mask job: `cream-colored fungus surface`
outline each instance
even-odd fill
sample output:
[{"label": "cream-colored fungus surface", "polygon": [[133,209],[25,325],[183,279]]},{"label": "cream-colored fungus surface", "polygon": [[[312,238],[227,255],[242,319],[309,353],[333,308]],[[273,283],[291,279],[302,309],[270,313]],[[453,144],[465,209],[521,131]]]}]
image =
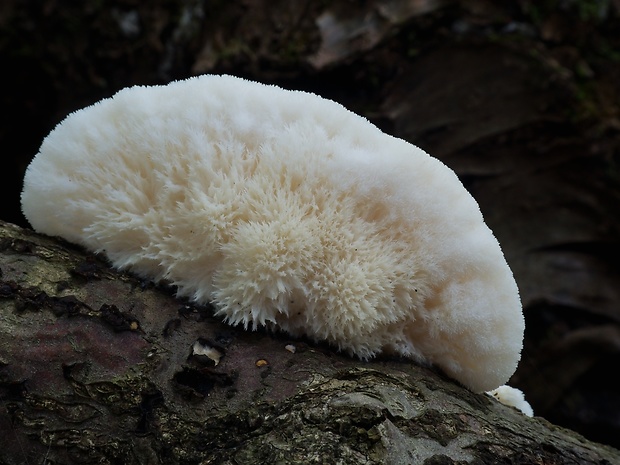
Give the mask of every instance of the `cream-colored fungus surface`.
[{"label": "cream-colored fungus surface", "polygon": [[365,119],[336,103],[310,93],[290,91],[229,76],[202,76],[161,86],[128,88],[87,108],[72,113],[48,135],[26,173],[22,198],[23,212],[36,231],[56,235],[106,255],[115,265],[156,281],[165,279],[178,286],[178,294],[202,303],[213,303],[216,313],[231,324],[254,328],[265,325],[326,342],[364,360],[382,352],[402,355],[423,363],[433,363],[474,391],[486,391],[504,384],[515,370],[520,357],[524,325],[517,285],[496,239],[485,223],[477,204],[451,169],[412,144],[385,134]]}]

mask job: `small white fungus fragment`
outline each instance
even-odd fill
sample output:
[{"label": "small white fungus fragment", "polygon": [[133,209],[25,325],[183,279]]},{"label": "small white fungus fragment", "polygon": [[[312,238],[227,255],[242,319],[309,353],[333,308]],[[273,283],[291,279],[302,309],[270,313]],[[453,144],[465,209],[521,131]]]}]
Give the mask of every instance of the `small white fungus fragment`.
[{"label": "small white fungus fragment", "polygon": [[477,393],[504,385],[515,370],[520,357],[524,327],[518,289],[498,243],[485,224],[477,204],[452,170],[410,143],[385,134],[368,121],[336,103],[306,92],[290,91],[229,76],[202,76],[161,86],[126,88],[110,98],[71,114],[48,135],[27,170],[22,195],[22,210],[36,231],[64,238],[106,255],[115,265],[156,281],[167,280],[178,287],[178,295],[214,305],[217,314],[231,324],[254,328],[267,325],[295,335],[326,341],[341,350],[366,360],[384,351],[435,365]]},{"label": "small white fungus fragment", "polygon": [[285,348],[286,350],[292,353],[295,353],[296,351],[296,346],[291,344],[289,344],[285,346]]},{"label": "small white fungus fragment", "polygon": [[493,390],[486,392],[503,404],[514,407],[526,415],[532,417],[533,415],[533,410],[530,404],[525,399],[523,392],[516,388],[504,385]]},{"label": "small white fungus fragment", "polygon": [[218,349],[209,345],[198,340],[193,344],[192,351],[192,355],[199,356],[205,356],[212,360],[214,364],[214,367],[218,365],[223,355]]}]

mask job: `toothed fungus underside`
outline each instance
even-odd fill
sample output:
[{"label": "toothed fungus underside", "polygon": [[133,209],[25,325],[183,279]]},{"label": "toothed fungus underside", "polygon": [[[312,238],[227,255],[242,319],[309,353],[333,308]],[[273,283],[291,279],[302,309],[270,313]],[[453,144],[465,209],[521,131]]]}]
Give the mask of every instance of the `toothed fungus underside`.
[{"label": "toothed fungus underside", "polygon": [[382,352],[404,355],[422,363],[433,363],[474,391],[490,390],[504,383],[515,370],[520,357],[524,327],[518,288],[497,241],[485,223],[477,204],[451,169],[412,144],[385,134],[365,119],[336,103],[306,92],[290,91],[229,76],[201,76],[160,86],[126,88],[110,98],[71,114],[48,135],[26,173],[22,198],[23,212],[36,231],[56,235],[106,255],[115,266],[157,281],[166,280],[178,287],[178,295],[214,305],[216,313],[231,324],[252,328],[268,325],[295,336],[306,335],[366,360]]}]

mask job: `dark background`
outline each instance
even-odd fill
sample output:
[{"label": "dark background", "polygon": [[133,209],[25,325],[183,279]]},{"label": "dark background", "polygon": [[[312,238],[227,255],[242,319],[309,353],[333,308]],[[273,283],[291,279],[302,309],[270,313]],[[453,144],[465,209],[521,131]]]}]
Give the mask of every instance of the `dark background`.
[{"label": "dark background", "polygon": [[453,168],[479,203],[487,222],[498,237],[520,287],[527,327],[522,363],[510,383],[524,390],[536,413],[554,423],[577,430],[590,439],[620,447],[620,213],[620,1],[457,1],[391,0],[377,1],[202,0],[112,1],[4,0],[0,6],[0,131],[2,196],[0,219],[27,226],[19,210],[19,194],[24,171],[46,134],[67,114],[133,84],[160,84],[202,73],[228,73],[289,88],[308,90],[337,101],[365,116],[387,132],[418,145]]}]

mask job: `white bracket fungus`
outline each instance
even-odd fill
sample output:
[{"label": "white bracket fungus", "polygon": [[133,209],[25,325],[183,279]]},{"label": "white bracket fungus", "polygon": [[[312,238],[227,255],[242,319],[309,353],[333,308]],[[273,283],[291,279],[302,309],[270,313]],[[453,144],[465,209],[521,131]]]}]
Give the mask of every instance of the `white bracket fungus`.
[{"label": "white bracket fungus", "polygon": [[503,404],[514,407],[526,415],[532,417],[533,415],[533,410],[530,404],[525,399],[523,392],[518,389],[505,385],[504,385],[485,393],[493,397]]},{"label": "white bracket fungus", "polygon": [[178,294],[202,303],[210,302],[228,323],[254,328],[268,324],[294,336],[306,335],[366,360],[381,352],[397,354],[437,366],[474,391],[483,392],[501,386],[515,370],[520,357],[524,325],[518,289],[496,238],[485,224],[477,204],[451,169],[411,144],[385,134],[365,119],[336,103],[306,92],[290,91],[229,76],[202,76],[161,86],[126,88],[110,98],[71,114],[48,135],[26,173],[22,198],[23,212],[36,231],[65,238],[107,255],[114,265],[157,281],[165,279],[178,286]]}]

